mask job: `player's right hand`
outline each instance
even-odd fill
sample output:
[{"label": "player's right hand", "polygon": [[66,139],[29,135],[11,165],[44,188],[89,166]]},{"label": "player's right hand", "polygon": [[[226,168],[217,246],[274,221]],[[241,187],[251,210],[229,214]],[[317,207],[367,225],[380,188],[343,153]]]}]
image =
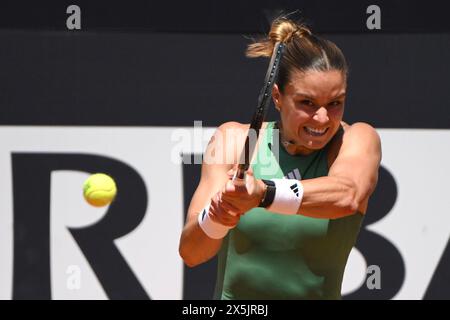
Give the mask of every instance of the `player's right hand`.
[{"label": "player's right hand", "polygon": [[222,192],[218,192],[211,200],[211,204],[209,208],[209,214],[212,220],[225,226],[234,227],[238,224],[240,217],[244,212],[241,212],[232,205],[222,201],[221,196]]}]

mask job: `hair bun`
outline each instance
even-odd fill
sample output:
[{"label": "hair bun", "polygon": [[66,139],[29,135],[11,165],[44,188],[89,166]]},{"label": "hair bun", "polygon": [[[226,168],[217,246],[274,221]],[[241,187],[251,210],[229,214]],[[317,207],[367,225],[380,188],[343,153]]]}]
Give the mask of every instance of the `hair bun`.
[{"label": "hair bun", "polygon": [[270,31],[268,36],[266,39],[250,44],[247,49],[246,54],[247,57],[255,58],[256,57],[271,57],[274,47],[277,42],[281,42],[286,43],[290,41],[293,37],[303,37],[313,35],[309,28],[302,24],[299,24],[291,20],[284,18],[279,18],[272,22]]},{"label": "hair bun", "polygon": [[269,39],[275,43],[280,42],[286,43],[290,41],[294,36],[302,37],[307,36],[312,34],[309,28],[302,24],[298,24],[292,21],[287,19],[282,18],[274,21],[272,25],[271,29],[269,33]]}]

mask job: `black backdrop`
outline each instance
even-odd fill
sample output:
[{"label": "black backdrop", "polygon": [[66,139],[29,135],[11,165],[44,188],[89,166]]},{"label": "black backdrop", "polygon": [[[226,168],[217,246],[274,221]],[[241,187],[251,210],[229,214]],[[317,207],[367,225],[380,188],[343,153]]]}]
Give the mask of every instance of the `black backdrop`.
[{"label": "black backdrop", "polygon": [[[42,31],[34,32],[20,30],[12,31],[2,30],[0,34],[0,82],[1,124],[78,125],[124,125],[191,126],[194,120],[204,120],[204,125],[213,126],[232,119],[245,122],[250,118],[263,77],[267,61],[246,59],[243,53],[249,40],[238,34],[176,34]],[[349,122],[366,121],[379,128],[449,128],[450,122],[448,84],[450,80],[450,34],[343,34],[323,35],[337,43],[344,52],[350,65],[350,75],[345,119]]]}]

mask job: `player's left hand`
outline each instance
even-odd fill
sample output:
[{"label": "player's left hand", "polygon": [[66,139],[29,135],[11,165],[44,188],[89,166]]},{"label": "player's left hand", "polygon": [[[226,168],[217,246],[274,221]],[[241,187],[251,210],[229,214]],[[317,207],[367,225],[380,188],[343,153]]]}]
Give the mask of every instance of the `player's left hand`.
[{"label": "player's left hand", "polygon": [[233,181],[234,174],[237,170],[237,165],[227,172],[229,179],[222,190],[221,198],[224,202],[228,203],[239,210],[241,212],[246,212],[258,206],[263,196],[265,189],[265,184],[260,179],[256,179],[251,168],[246,173],[246,177],[244,181],[237,179]]}]

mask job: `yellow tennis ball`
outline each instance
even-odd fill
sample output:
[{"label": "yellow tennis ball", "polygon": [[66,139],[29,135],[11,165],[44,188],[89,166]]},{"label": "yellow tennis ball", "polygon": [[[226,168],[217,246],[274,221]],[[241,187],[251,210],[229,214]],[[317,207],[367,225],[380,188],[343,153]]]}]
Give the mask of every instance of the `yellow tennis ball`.
[{"label": "yellow tennis ball", "polygon": [[83,193],[84,197],[88,203],[94,206],[99,207],[105,206],[111,203],[114,199],[116,195],[117,191],[116,185],[113,179],[109,176],[105,174],[101,173],[97,173],[92,175],[86,179],[83,185]]}]

